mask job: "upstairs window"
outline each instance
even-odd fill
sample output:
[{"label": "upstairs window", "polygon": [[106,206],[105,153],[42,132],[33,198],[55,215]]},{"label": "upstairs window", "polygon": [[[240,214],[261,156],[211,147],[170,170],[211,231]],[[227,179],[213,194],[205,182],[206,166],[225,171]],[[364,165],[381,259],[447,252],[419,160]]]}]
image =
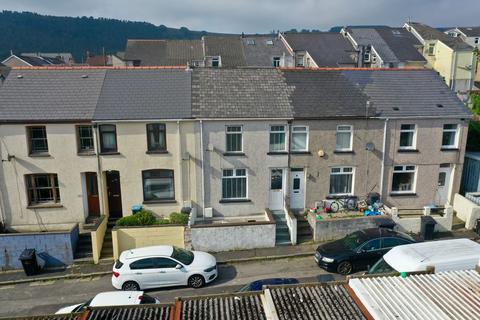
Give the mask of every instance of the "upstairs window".
[{"label": "upstairs window", "polygon": [[271,39],[269,39],[265,41],[266,45],[269,46],[273,46],[274,45],[274,41]]},{"label": "upstairs window", "polygon": [[435,52],[435,45],[436,44],[432,43],[428,45],[427,50],[428,55],[433,56]]},{"label": "upstairs window", "polygon": [[156,123],[154,124],[147,124],[147,145],[148,151],[153,152],[161,152],[167,150],[166,145],[166,128],[165,124]]},{"label": "upstairs window", "polygon": [[32,155],[46,153],[48,153],[48,146],[47,135],[45,126],[33,126],[27,128],[29,143],[29,154]]},{"label": "upstairs window", "polygon": [[331,168],[330,181],[330,187],[329,191],[330,195],[349,195],[353,194],[353,183],[354,169],[351,167],[335,167]]},{"label": "upstairs window", "polygon": [[339,125],[338,127],[337,125],[336,140],[336,151],[352,151],[353,133],[352,135],[353,129],[354,128],[350,125]]},{"label": "upstairs window", "polygon": [[222,177],[222,199],[247,199],[247,174],[246,169],[224,169]]},{"label": "upstairs window", "polygon": [[413,165],[405,165],[401,166],[394,166],[393,176],[392,183],[392,193],[410,193],[414,192],[415,188],[414,189],[415,183],[416,167]]},{"label": "upstairs window", "polygon": [[26,181],[29,205],[35,205],[53,203],[60,203],[60,195],[57,174],[30,174],[26,176]]},{"label": "upstairs window", "polygon": [[273,152],[277,152],[286,151],[285,134],[285,126],[281,125],[275,125],[270,127],[270,151]]},{"label": "upstairs window", "polygon": [[474,44],[479,44],[480,42],[480,38],[476,37],[474,40]]},{"label": "upstairs window", "polygon": [[273,67],[280,67],[280,57],[273,57]]},{"label": "upstairs window", "polygon": [[292,129],[292,138],[291,147],[292,151],[308,151],[308,127],[304,126],[293,126]]},{"label": "upstairs window", "polygon": [[247,44],[248,45],[255,45],[255,40],[253,39],[248,39],[246,40]]},{"label": "upstairs window", "polygon": [[113,153],[117,152],[116,126],[114,125],[99,125],[101,153]]},{"label": "upstairs window", "polygon": [[219,67],[220,65],[220,57],[216,56],[214,58],[213,56],[211,61],[212,67]]},{"label": "upstairs window", "polygon": [[87,125],[85,126],[81,125],[83,126],[77,126],[78,148],[78,153],[89,153],[94,152],[94,145],[93,130],[92,126]]},{"label": "upstairs window", "polygon": [[146,170],[142,171],[142,175],[144,196],[144,201],[150,201],[175,200],[174,181],[174,174],[173,170],[163,169],[155,169],[151,170]]},{"label": "upstairs window", "polygon": [[299,67],[304,67],[304,56],[302,55],[297,55],[296,58],[296,66]]},{"label": "upstairs window", "polygon": [[458,126],[457,124],[444,124],[443,127],[442,144],[442,148],[448,148],[452,149],[453,148],[457,148],[457,144]]},{"label": "upstairs window", "polygon": [[226,152],[242,152],[243,150],[243,137],[242,126],[227,126],[226,129]]},{"label": "upstairs window", "polygon": [[414,124],[402,124],[400,130],[400,137],[399,148],[402,149],[415,149],[416,131],[416,125]]}]

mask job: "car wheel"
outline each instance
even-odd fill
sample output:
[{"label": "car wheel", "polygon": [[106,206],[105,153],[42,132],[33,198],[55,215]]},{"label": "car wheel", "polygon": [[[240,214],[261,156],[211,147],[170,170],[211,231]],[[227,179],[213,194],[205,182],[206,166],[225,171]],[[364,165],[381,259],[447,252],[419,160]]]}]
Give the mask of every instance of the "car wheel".
[{"label": "car wheel", "polygon": [[204,278],[200,275],[192,275],[188,280],[188,285],[193,288],[198,288],[202,287],[205,283],[205,282]]},{"label": "car wheel", "polygon": [[353,269],[352,263],[348,261],[343,261],[338,265],[337,270],[338,273],[343,275],[347,275],[351,273]]},{"label": "car wheel", "polygon": [[122,290],[127,291],[140,291],[140,287],[137,282],[131,281],[126,281],[122,286]]}]

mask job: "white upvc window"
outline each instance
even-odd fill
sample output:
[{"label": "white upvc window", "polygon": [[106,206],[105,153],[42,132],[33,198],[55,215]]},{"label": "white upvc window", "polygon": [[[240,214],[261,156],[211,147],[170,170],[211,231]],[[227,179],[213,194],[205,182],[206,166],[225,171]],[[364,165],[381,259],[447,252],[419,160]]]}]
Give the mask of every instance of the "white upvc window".
[{"label": "white upvc window", "polygon": [[240,153],[243,152],[243,130],[242,126],[238,125],[234,125],[230,126],[226,126],[226,152],[236,152]]},{"label": "white upvc window", "polygon": [[355,171],[353,167],[332,167],[330,175],[330,183],[329,194],[337,196],[346,195],[353,195],[354,177],[354,171]]},{"label": "white upvc window", "polygon": [[269,142],[271,152],[278,152],[287,151],[286,148],[286,141],[285,137],[286,131],[286,126],[284,125],[273,125],[271,126],[270,127],[270,138],[269,136],[270,144]]},{"label": "white upvc window", "polygon": [[353,137],[353,126],[349,125],[339,125],[337,126],[336,137],[336,151],[352,151]]},{"label": "white upvc window", "polygon": [[479,37],[475,37],[474,40],[474,44],[479,44],[480,42],[480,38]]},{"label": "white upvc window", "polygon": [[427,48],[427,52],[429,56],[433,56],[435,53],[435,45],[434,43],[430,43]]},{"label": "white upvc window", "polygon": [[400,131],[400,137],[399,148],[405,150],[414,150],[416,147],[416,125],[414,124],[401,124]]},{"label": "white upvc window", "polygon": [[454,149],[458,147],[458,124],[445,124],[443,125],[442,144],[442,148],[447,149]]},{"label": "white upvc window", "polygon": [[416,177],[417,171],[415,165],[402,165],[398,166],[394,166],[392,181],[392,188],[391,192],[400,194],[405,193],[415,193],[416,181]]},{"label": "white upvc window", "polygon": [[281,63],[281,58],[279,57],[273,57],[273,67],[280,67]]},{"label": "white upvc window", "polygon": [[293,126],[291,136],[292,136],[291,145],[291,151],[308,151],[309,135],[309,128],[306,126]]},{"label": "white upvc window", "polygon": [[248,192],[247,183],[248,180],[247,175],[247,169],[223,169],[222,176],[222,199],[227,200],[243,199],[247,199]]}]

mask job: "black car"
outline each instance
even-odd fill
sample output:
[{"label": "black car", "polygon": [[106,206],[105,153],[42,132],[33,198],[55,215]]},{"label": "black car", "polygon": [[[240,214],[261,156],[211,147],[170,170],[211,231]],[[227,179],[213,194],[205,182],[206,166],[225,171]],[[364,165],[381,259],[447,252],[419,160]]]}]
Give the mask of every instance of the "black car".
[{"label": "black car", "polygon": [[352,273],[353,271],[366,270],[383,256],[387,252],[392,248],[399,245],[409,244],[416,242],[413,238],[406,234],[383,228],[371,228],[354,232],[341,239],[320,245],[316,250],[314,258],[317,264],[322,268],[330,272],[336,272],[345,275]]},{"label": "black car", "polygon": [[255,281],[248,284],[239,289],[237,292],[259,291],[261,291],[264,285],[277,285],[294,284],[298,284],[299,282],[297,279],[293,278],[271,278],[269,279],[264,279]]}]

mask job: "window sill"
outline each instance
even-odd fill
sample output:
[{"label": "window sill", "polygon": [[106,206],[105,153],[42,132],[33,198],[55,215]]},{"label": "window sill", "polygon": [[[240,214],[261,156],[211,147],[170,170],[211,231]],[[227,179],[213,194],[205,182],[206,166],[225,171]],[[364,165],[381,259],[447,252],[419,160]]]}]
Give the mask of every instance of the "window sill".
[{"label": "window sill", "polygon": [[149,150],[145,152],[147,153],[145,154],[166,154],[170,153],[166,150]]},{"label": "window sill", "polygon": [[245,153],[241,152],[227,152],[223,153],[223,156],[245,156]]},{"label": "window sill", "polygon": [[151,200],[143,201],[142,204],[159,204],[172,203],[176,203],[178,202],[174,199],[167,199],[165,200]]},{"label": "window sill", "polygon": [[288,155],[288,152],[287,151],[283,151],[273,152],[275,151],[271,152],[273,151],[269,152],[268,151],[267,155]]},{"label": "window sill", "polygon": [[417,149],[398,149],[397,152],[400,153],[417,153],[420,151]]},{"label": "window sill", "polygon": [[415,197],[418,195],[414,192],[407,192],[403,193],[391,192],[389,195],[389,196],[394,197]]},{"label": "window sill", "polygon": [[50,157],[52,156],[48,153],[33,153],[29,154],[29,157]]},{"label": "window sill", "polygon": [[63,205],[61,204],[49,203],[45,203],[47,204],[37,204],[29,205],[28,204],[27,209],[36,209],[59,208],[63,208]]},{"label": "window sill", "polygon": [[113,155],[120,155],[120,153],[118,152],[102,152],[98,154],[104,156]]},{"label": "window sill", "polygon": [[80,156],[94,156],[97,154],[94,152],[78,152],[77,155]]},{"label": "window sill", "polygon": [[443,147],[439,150],[444,151],[450,151],[455,152],[459,151],[459,148],[451,148]]},{"label": "window sill", "polygon": [[249,199],[223,199],[218,202],[220,203],[242,203],[253,202]]},{"label": "window sill", "polygon": [[340,150],[336,150],[332,152],[335,154],[354,154],[356,153],[352,150],[346,150],[344,151]]},{"label": "window sill", "polygon": [[310,155],[313,154],[309,151],[291,151],[290,154],[299,155]]},{"label": "window sill", "polygon": [[357,199],[358,197],[352,194],[330,194],[325,198],[328,200],[349,199],[351,198],[353,199]]}]

